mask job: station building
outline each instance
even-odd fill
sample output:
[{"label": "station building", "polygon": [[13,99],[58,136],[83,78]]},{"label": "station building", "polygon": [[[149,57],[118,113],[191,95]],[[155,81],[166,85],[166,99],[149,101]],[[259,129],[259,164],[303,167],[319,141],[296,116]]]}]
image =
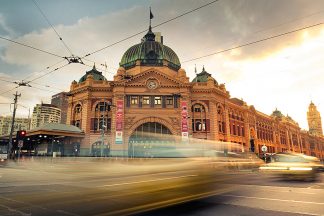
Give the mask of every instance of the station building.
[{"label": "station building", "polygon": [[[316,134],[301,130],[298,124],[291,117],[283,115],[279,110],[275,110],[270,116],[259,111],[242,100],[231,97],[224,84],[219,84],[204,67],[191,82],[181,65],[177,54],[169,47],[156,40],[150,26],[149,30],[140,43],[129,48],[121,58],[120,67],[111,81],[106,79],[95,66],[78,81],[73,81],[70,87],[68,102],[67,123],[78,127],[85,133],[80,145],[80,155],[90,155],[98,151],[98,146],[107,148],[110,155],[131,156],[134,152],[134,145],[138,144],[142,148],[150,148],[150,143],[160,142],[162,146],[165,140],[158,138],[168,134],[177,136],[182,142],[192,138],[236,143],[244,149],[249,149],[260,154],[262,145],[266,145],[270,153],[286,151],[293,151],[324,158],[324,139],[322,134]],[[147,137],[146,132],[156,134],[153,138]]]}]

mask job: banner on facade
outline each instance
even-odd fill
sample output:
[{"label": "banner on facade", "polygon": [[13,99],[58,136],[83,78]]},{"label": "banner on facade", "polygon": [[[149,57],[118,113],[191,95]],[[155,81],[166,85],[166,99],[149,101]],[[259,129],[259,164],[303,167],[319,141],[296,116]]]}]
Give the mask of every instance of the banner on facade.
[{"label": "banner on facade", "polygon": [[123,111],[124,105],[123,100],[117,100],[117,104],[116,119],[116,134],[115,143],[118,144],[122,144],[123,142]]},{"label": "banner on facade", "polygon": [[182,108],[181,114],[182,118],[181,123],[181,127],[182,139],[183,141],[187,141],[189,137],[188,119],[188,117],[187,103],[186,101],[182,101],[181,104],[181,110]]}]

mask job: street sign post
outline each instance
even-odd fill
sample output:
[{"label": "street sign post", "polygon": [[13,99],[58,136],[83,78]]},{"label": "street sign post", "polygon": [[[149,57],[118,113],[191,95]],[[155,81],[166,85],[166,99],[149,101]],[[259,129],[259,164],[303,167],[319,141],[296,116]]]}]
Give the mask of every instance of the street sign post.
[{"label": "street sign post", "polygon": [[23,146],[23,140],[18,140],[18,149],[19,147],[18,152],[18,161],[19,161],[21,149]]},{"label": "street sign post", "polygon": [[21,148],[23,147],[23,140],[19,140],[18,143],[18,147]]},{"label": "street sign post", "polygon": [[262,151],[264,155],[264,160],[266,164],[266,158],[267,146],[263,145],[261,148]]}]

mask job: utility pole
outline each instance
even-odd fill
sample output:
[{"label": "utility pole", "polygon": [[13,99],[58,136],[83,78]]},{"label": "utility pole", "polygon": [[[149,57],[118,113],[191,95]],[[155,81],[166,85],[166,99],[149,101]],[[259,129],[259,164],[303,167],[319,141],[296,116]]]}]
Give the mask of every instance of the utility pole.
[{"label": "utility pole", "polygon": [[8,159],[9,157],[10,159],[10,155],[12,150],[12,139],[14,128],[15,118],[17,106],[18,97],[22,96],[21,95],[20,93],[19,96],[17,91],[16,90],[14,101],[14,107],[12,120],[10,133],[9,138],[9,142],[7,148]]}]

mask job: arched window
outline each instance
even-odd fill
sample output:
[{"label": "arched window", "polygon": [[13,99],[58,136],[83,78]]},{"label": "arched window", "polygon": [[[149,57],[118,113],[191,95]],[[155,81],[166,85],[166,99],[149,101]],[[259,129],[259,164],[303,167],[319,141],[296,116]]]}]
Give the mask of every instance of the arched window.
[{"label": "arched window", "polygon": [[81,104],[78,104],[75,106],[74,113],[81,113],[82,109],[82,108]]},{"label": "arched window", "polygon": [[204,105],[198,103],[191,106],[193,107],[191,108],[192,112],[192,126],[193,132],[208,131],[208,127],[207,125],[208,121],[206,111],[206,107],[205,109]]},{"label": "arched window", "polygon": [[205,113],[205,109],[203,105],[199,104],[194,104],[192,107],[192,112],[194,112],[201,113],[201,112]]},{"label": "arched window", "polygon": [[104,102],[100,102],[96,105],[94,115],[91,121],[91,128],[94,132],[98,132],[102,130],[106,131],[110,131],[111,129],[111,102],[107,101],[102,101]]},{"label": "arched window", "polygon": [[198,121],[196,121],[195,126],[195,131],[202,131],[202,123]]},{"label": "arched window", "polygon": [[98,112],[98,111],[102,112],[106,111],[110,111],[110,102],[99,102],[96,106],[95,111]]},{"label": "arched window", "polygon": [[220,104],[219,106],[218,104],[217,108],[217,112],[218,128],[220,133],[225,133],[226,129],[225,124],[225,114],[223,109]]},{"label": "arched window", "polygon": [[76,120],[74,125],[79,128],[81,127],[81,121],[80,120]]},{"label": "arched window", "polygon": [[74,108],[73,112],[71,125],[74,125],[80,128],[81,128],[82,116],[82,106],[81,104],[77,104]]}]

